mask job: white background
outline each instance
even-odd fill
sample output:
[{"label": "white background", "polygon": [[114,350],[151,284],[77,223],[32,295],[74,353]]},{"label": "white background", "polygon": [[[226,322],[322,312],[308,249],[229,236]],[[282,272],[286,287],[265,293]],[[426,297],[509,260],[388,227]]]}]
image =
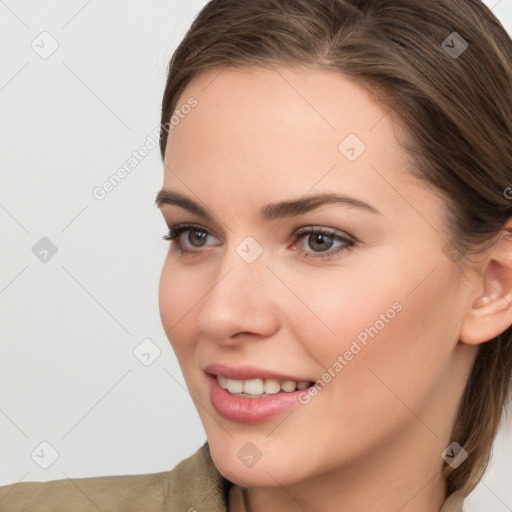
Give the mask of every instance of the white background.
[{"label": "white background", "polygon": [[[2,314],[0,367],[0,484],[102,475],[151,473],[168,470],[198,449],[206,437],[159,319],[157,296],[159,273],[166,252],[165,225],[153,203],[164,173],[157,146],[103,201],[93,198],[92,189],[102,185],[143,143],[158,124],[167,63],[204,1],[80,0],[56,1],[0,0],[0,89],[1,113],[0,136],[1,181],[0,198],[1,243],[0,300]],[[493,463],[480,486],[467,501],[467,512],[504,512],[512,510],[512,432],[502,432],[495,445]],[[147,368],[132,354],[135,348],[148,337],[161,352],[159,357]],[[512,0],[487,1],[508,31],[512,33]],[[44,264],[33,254],[32,247],[43,237],[49,238],[59,251]],[[35,461],[46,462],[32,453],[41,453],[40,442],[48,442],[59,454],[51,466],[44,470]],[[33,41],[39,52],[50,51],[53,38],[59,48],[45,60],[31,47]],[[47,464],[52,450],[43,445]]]}]

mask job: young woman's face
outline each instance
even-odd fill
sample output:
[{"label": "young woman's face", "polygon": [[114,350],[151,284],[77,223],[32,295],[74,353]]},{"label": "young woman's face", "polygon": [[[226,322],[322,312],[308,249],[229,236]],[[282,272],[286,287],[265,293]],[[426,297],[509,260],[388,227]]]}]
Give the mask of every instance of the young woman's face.
[{"label": "young woman's face", "polygon": [[[403,465],[404,475],[428,457],[438,467],[474,354],[471,347],[458,343],[458,335],[468,304],[469,288],[444,249],[449,240],[442,228],[442,199],[407,172],[405,155],[395,140],[392,118],[360,87],[339,74],[326,71],[282,68],[241,70],[229,69],[205,72],[194,79],[180,96],[167,143],[163,190],[185,197],[179,206],[175,196],[161,196],[160,207],[168,227],[194,224],[172,241],[161,273],[160,298],[161,318],[206,431],[214,461],[226,478],[248,487],[290,485],[333,471],[351,470],[351,476],[366,465],[376,468],[376,460]],[[235,392],[261,393],[264,388],[269,396],[239,397],[221,388],[214,374],[236,379],[220,383]],[[315,382],[317,386],[293,391],[294,385],[275,393],[284,380]],[[316,201],[310,199],[326,193],[344,200]],[[286,203],[308,201],[293,208]]]}]

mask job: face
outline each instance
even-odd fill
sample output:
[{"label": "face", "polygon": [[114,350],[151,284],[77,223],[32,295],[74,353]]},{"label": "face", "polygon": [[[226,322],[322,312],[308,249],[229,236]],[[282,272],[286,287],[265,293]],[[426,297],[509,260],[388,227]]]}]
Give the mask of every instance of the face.
[{"label": "face", "polygon": [[[248,487],[296,484],[331,472],[356,471],[361,463],[428,446],[440,455],[467,375],[467,357],[457,339],[470,290],[442,249],[448,239],[442,228],[442,198],[407,171],[408,160],[397,142],[395,121],[361,87],[337,72],[285,67],[274,70],[265,69],[210,71],[196,77],[181,95],[167,143],[163,189],[176,195],[161,195],[160,208],[169,228],[184,227],[170,243],[161,276],[159,301],[162,321],[205,429],[215,464],[228,479]],[[330,193],[331,201],[314,200],[293,206],[281,204],[318,197]],[[316,384],[298,391],[285,379]],[[240,391],[258,395],[265,389],[265,396],[233,396]]]}]

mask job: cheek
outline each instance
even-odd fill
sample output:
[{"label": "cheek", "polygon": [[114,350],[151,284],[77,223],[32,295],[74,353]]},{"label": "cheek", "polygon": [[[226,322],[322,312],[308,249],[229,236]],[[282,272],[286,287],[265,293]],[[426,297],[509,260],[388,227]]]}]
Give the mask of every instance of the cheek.
[{"label": "cheek", "polygon": [[[332,388],[331,404],[344,411],[351,411],[359,420],[355,422],[373,438],[377,432],[384,433],[408,422],[418,422],[411,410],[420,416],[429,403],[449,381],[451,372],[452,353],[457,337],[457,314],[450,295],[446,292],[450,277],[439,274],[438,279],[424,284],[408,296],[388,292],[382,302],[374,302],[366,309],[350,308],[345,324],[348,336],[340,335],[336,354],[331,350],[331,362],[337,353],[344,355],[346,362]],[[396,310],[394,315],[386,314],[387,308],[398,299],[402,310]],[[354,435],[354,443],[358,437],[357,429],[348,429],[347,436]],[[383,312],[388,321],[377,321]],[[338,322],[337,326],[340,331],[344,328],[343,322]],[[362,334],[365,342],[359,342]],[[340,412],[339,418],[347,417]],[[430,434],[425,428],[425,436]]]},{"label": "cheek", "polygon": [[457,277],[444,261],[430,262],[417,258],[414,265],[395,261],[393,265],[382,261],[383,267],[367,266],[365,272],[357,271],[354,266],[334,278],[335,273],[320,275],[313,279],[303,275],[303,281],[297,281],[296,293],[304,298],[310,310],[301,307],[301,315],[296,308],[294,337],[302,343],[310,358],[316,360],[331,376],[324,374],[335,397],[334,406],[345,407],[350,403],[358,410],[372,411],[382,403],[384,414],[387,407],[403,408],[397,395],[412,407],[415,403],[419,408],[439,381],[449,375],[451,353],[456,342],[460,319],[462,315],[461,300],[457,299]]},{"label": "cheek", "polygon": [[294,326],[294,337],[302,343],[311,356],[326,368],[333,364],[338,355],[342,355],[350,349],[353,341],[357,341],[363,349],[365,341],[369,345],[372,336],[382,337],[391,324],[399,321],[398,317],[403,314],[401,286],[400,281],[390,281],[384,272],[379,272],[375,264],[369,267],[365,263],[338,268],[320,269],[314,267],[302,271],[300,275],[285,275],[286,282],[293,283],[293,294],[300,299],[302,304],[294,297],[288,298],[286,308],[289,326]]},{"label": "cheek", "polygon": [[[293,282],[295,295],[304,301],[306,308],[295,301],[295,317],[299,322],[304,334],[301,338],[315,344],[315,348],[328,356],[348,349],[352,341],[356,339],[369,346],[371,340],[385,340],[388,348],[402,346],[406,349],[415,348],[420,356],[422,350],[433,350],[436,342],[440,343],[456,335],[457,323],[462,313],[457,295],[459,288],[458,276],[443,256],[439,257],[431,251],[413,251],[406,247],[390,251],[385,248],[372,252],[371,257],[357,255],[348,260],[346,265],[335,268],[318,270],[314,268],[301,272],[300,276],[287,276],[289,282]],[[419,343],[423,339],[430,339],[427,348]]]},{"label": "cheek", "polygon": [[206,291],[202,294],[197,285],[191,285],[191,280],[189,274],[185,271],[178,269],[168,257],[163,266],[160,278],[159,287],[159,305],[160,315],[163,327],[174,350],[179,359],[185,348],[192,345],[188,341],[192,335],[191,331],[194,323],[189,320],[194,314],[194,305],[198,303]]}]

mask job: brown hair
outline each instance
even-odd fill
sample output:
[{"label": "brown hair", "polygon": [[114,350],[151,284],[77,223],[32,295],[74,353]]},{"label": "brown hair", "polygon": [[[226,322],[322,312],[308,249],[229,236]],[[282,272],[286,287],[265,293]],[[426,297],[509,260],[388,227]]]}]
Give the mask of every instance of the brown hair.
[{"label": "brown hair", "polygon": [[[412,173],[437,190],[445,199],[445,226],[451,242],[444,253],[460,266],[470,254],[485,250],[512,215],[511,202],[504,191],[512,184],[512,41],[492,12],[478,0],[245,0],[211,0],[199,13],[172,57],[162,107],[160,149],[164,157],[171,116],[186,85],[199,73],[214,68],[232,67],[307,66],[339,71],[365,87],[405,128],[401,142],[412,158]],[[464,447],[470,457],[455,470],[446,464],[443,469],[448,495],[457,490],[467,496],[485,472],[506,402],[511,393],[512,371],[512,330],[510,326],[504,333],[481,345],[458,409],[451,439]]]}]

